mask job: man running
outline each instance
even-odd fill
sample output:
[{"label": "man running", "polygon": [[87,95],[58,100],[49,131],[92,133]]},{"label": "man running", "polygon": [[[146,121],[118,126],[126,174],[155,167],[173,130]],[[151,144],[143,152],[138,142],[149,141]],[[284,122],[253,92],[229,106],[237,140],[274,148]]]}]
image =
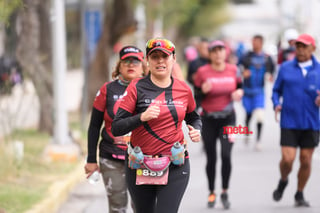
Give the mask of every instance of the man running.
[{"label": "man running", "polygon": [[[280,140],[282,156],[280,163],[280,170],[281,178],[276,189],[273,193],[273,199],[278,202],[282,197],[284,190],[288,183],[288,177],[292,169],[293,164],[297,152],[297,148],[300,148],[300,157],[299,155],[300,167],[298,173],[298,183],[297,190],[294,197],[296,206],[309,207],[309,203],[304,199],[303,192],[311,172],[311,164],[314,148],[318,145],[319,141],[320,118],[319,117],[320,95],[320,65],[313,55],[316,47],[314,38],[306,34],[301,34],[296,41],[296,56],[292,61],[284,62],[280,68],[279,73],[274,85],[272,97],[276,118],[278,113],[281,112],[280,124],[281,130],[281,136]],[[282,102],[279,101],[282,97]]]}]

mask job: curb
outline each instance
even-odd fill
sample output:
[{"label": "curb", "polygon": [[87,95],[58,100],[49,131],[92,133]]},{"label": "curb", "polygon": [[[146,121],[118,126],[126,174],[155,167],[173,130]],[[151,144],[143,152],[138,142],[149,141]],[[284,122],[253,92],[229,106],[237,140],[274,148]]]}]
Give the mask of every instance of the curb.
[{"label": "curb", "polygon": [[53,183],[49,188],[45,199],[34,205],[31,209],[26,211],[25,213],[44,213],[42,212],[51,213],[56,213],[61,205],[65,202],[70,192],[74,187],[74,186],[82,180],[83,180],[84,171],[83,168],[83,162],[81,161],[71,173],[66,176],[63,180],[59,180]]}]

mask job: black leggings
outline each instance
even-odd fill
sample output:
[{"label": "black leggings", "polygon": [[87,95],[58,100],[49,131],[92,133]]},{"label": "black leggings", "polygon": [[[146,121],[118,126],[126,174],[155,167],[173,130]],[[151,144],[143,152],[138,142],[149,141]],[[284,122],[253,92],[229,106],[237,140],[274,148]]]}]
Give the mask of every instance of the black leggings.
[{"label": "black leggings", "polygon": [[217,140],[219,137],[221,144],[221,149],[222,169],[221,167],[222,175],[222,189],[228,189],[229,185],[229,181],[231,173],[231,154],[233,143],[229,141],[227,134],[223,134],[223,127],[233,125],[235,124],[235,115],[234,113],[225,118],[216,118],[204,116],[202,118],[202,124],[203,122],[202,131],[202,137],[204,142],[207,159],[206,171],[208,180],[208,184],[210,192],[213,192],[215,188],[216,163],[217,159]]},{"label": "black leggings", "polygon": [[133,202],[135,207],[136,213],[177,213],[183,196],[188,183],[190,174],[190,170],[189,159],[185,159],[184,165],[180,166],[176,166],[172,164],[169,167],[168,185],[135,185],[136,177],[136,170],[131,169],[126,166],[126,179],[131,198]]}]

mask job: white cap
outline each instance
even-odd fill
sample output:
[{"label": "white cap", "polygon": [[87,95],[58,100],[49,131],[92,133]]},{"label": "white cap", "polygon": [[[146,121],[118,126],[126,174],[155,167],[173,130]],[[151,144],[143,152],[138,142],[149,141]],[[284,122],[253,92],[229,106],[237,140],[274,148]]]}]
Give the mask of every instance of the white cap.
[{"label": "white cap", "polygon": [[297,39],[299,34],[297,30],[293,28],[289,28],[291,29],[287,29],[284,34],[284,38],[288,41],[292,40],[296,40]]}]

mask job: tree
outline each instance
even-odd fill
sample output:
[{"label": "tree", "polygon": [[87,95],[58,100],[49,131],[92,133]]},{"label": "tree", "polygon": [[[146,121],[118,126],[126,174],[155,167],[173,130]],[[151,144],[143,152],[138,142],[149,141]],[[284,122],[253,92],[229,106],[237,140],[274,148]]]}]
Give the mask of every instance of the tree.
[{"label": "tree", "polygon": [[176,1],[168,0],[143,0],[146,6],[147,26],[147,37],[149,38],[153,36],[153,23],[158,17],[162,18],[164,36],[172,40],[178,48],[185,45],[190,37],[197,36],[212,37],[215,31],[225,22],[230,18],[225,7],[228,1],[224,0],[174,0]]},{"label": "tree", "polygon": [[97,45],[96,53],[90,68],[88,79],[88,103],[89,107],[91,107],[96,93],[100,87],[105,81],[109,81],[109,59],[113,52],[113,48],[117,41],[124,35],[135,30],[137,24],[134,18],[133,8],[131,0],[106,0],[105,5],[105,13],[103,29],[101,37]]},{"label": "tree", "polygon": [[53,96],[52,71],[51,36],[51,32],[49,18],[50,1],[34,0],[23,0],[24,7],[18,11],[18,20],[21,28],[19,34],[17,49],[17,58],[24,70],[24,71],[32,81],[35,87],[40,103],[40,117],[38,129],[43,132],[53,133]]},{"label": "tree", "polygon": [[[179,25],[177,36],[182,37],[187,37],[203,35],[204,36],[212,36],[213,32],[220,27],[220,25],[227,21],[229,16],[224,7],[228,1],[222,0],[200,0],[195,4],[193,0],[188,0],[189,3],[188,6],[182,7],[183,13],[184,15],[179,17],[177,12],[173,14],[173,11],[167,11],[168,14],[172,14],[173,18],[176,19]],[[171,28],[170,23],[170,18],[165,21],[165,26],[168,26],[168,28]],[[181,0],[180,0],[180,4],[182,4]],[[181,7],[176,7],[180,9]]]},{"label": "tree", "polygon": [[17,8],[22,6],[22,0],[9,0],[11,1],[5,0],[0,0],[0,23],[8,25],[9,23],[9,19],[12,14]]},{"label": "tree", "polygon": [[10,0],[12,1],[4,0],[0,0],[0,30],[3,35],[2,36],[4,45],[4,48],[6,55],[11,56],[15,54],[15,44],[16,38],[15,25],[11,23],[15,23],[15,21],[17,16],[17,12],[16,14],[17,8],[22,8],[22,0]]},{"label": "tree", "polygon": [[[227,1],[223,0],[174,0],[138,0],[146,6],[147,25],[146,34],[146,38],[150,38],[153,34],[154,21],[159,17],[163,18],[165,35],[170,35],[169,38],[180,43],[185,43],[189,36],[209,35],[222,23],[228,18],[223,7]],[[133,5],[138,1],[122,0],[106,0],[105,9],[105,15],[102,35],[98,43],[95,57],[90,67],[88,83],[88,104],[90,108],[96,93],[100,86],[106,81],[110,80],[108,78],[110,70],[108,68],[109,58],[112,54],[114,44],[124,35],[135,30],[137,22],[134,20]]]}]

